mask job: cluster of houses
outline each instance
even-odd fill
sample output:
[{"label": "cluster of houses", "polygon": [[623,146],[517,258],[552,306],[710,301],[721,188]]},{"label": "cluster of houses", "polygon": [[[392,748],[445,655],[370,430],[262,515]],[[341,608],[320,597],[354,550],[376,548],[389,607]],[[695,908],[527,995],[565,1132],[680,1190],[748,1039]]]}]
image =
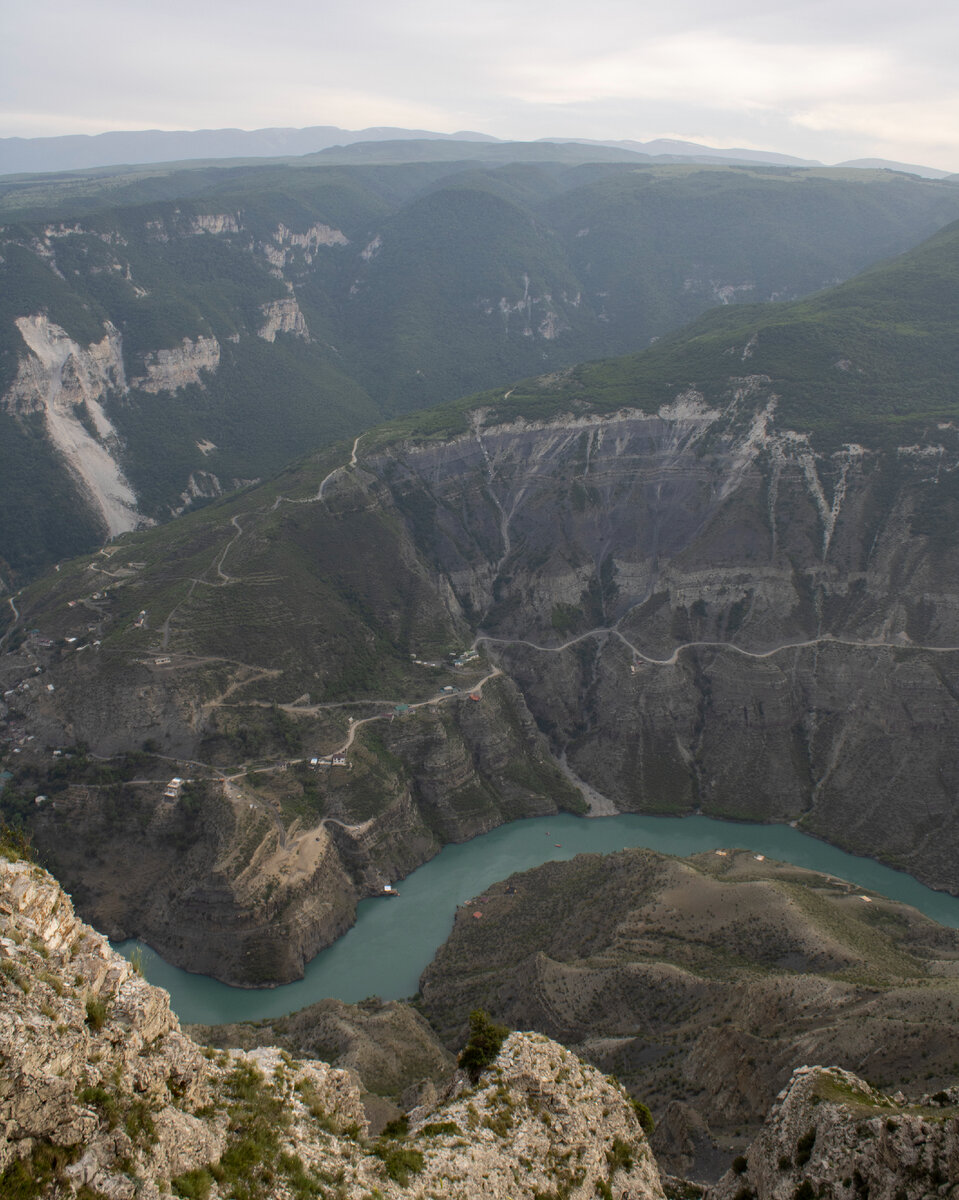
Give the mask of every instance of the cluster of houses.
[{"label": "cluster of houses", "polygon": [[349,768],[348,757],[344,754],[334,754],[329,756],[319,757],[314,757],[310,759],[310,766],[317,770],[323,767],[340,767]]},{"label": "cluster of houses", "polygon": [[184,781],[179,777],[173,777],[166,786],[164,793],[164,798],[169,799],[177,799]]}]

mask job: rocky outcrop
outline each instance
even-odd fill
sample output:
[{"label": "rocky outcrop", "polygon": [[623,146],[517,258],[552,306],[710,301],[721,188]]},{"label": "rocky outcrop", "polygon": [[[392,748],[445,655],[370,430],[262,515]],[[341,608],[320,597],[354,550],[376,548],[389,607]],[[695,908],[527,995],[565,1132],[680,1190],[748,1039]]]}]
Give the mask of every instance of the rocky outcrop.
[{"label": "rocky outcrop", "polygon": [[345,246],[350,244],[349,239],[341,231],[323,223],[318,222],[311,225],[303,232],[295,232],[282,223],[278,225],[270,240],[262,243],[261,250],[275,269],[281,272],[289,263],[299,259],[308,266],[312,263],[320,247]]},{"label": "rocky outcrop", "polygon": [[184,338],[179,347],[154,351],[145,354],[143,363],[146,375],[131,379],[130,386],[144,392],[156,394],[162,391],[173,392],[187,385],[203,386],[202,372],[216,373],[220,360],[220,346],[216,338],[199,336],[195,339]]},{"label": "rocky outcrop", "polygon": [[616,1193],[640,1200],[663,1196],[655,1163],[633,1108],[623,1090],[543,1035],[514,1033],[507,1038],[493,1066],[484,1073],[475,1089],[465,1078],[456,1079],[446,1098],[437,1106],[410,1111],[410,1139],[426,1143],[430,1175],[445,1182],[444,1195],[470,1200],[474,1197],[533,1197],[553,1193],[579,1200]]},{"label": "rocky outcrop", "polygon": [[529,1200],[559,1188],[572,1200],[624,1192],[636,1200],[662,1200],[657,1168],[634,1111],[623,1092],[561,1047],[538,1035],[513,1034],[475,1086],[458,1074],[438,1102],[410,1113],[409,1133],[371,1143],[360,1093],[353,1076],[319,1061],[298,1061],[276,1047],[226,1053],[204,1052],[181,1032],[164,992],[150,986],[99,935],[76,919],[71,904],[50,876],[29,862],[0,862],[0,1193],[61,1199],[96,1194],[115,1200],[157,1200],[168,1191],[220,1200],[239,1194],[268,1200],[292,1200],[336,1182],[345,1196],[404,1197],[412,1180],[420,1196],[434,1191],[463,1200]]},{"label": "rocky outcrop", "polygon": [[254,1023],[189,1027],[190,1036],[204,1044],[245,1049],[275,1045],[298,1057],[317,1057],[355,1073],[368,1093],[400,1099],[412,1089],[417,1096],[424,1087],[443,1088],[455,1067],[455,1059],[438,1038],[423,1016],[408,1004],[396,1001],[383,1002],[373,997],[354,1005],[330,998],[281,1018],[267,1019]]},{"label": "rocky outcrop", "polygon": [[959,1088],[952,1088],[909,1104],[900,1092],[890,1098],[851,1073],[837,1068],[802,1067],[797,1070],[771,1110],[761,1134],[723,1179],[707,1193],[708,1200],[787,1200],[819,1197],[823,1200],[849,1200],[867,1197],[871,1200],[925,1200],[956,1196],[959,1178]]},{"label": "rocky outcrop", "polygon": [[[112,952],[104,939],[76,919],[69,901],[50,877],[31,863],[0,860],[0,1109],[4,1134],[0,1147],[0,1181],[16,1182],[21,1174],[40,1180],[58,1164],[65,1195],[85,1184],[118,1199],[134,1195],[133,1173],[175,1175],[219,1156],[225,1144],[223,1125],[196,1115],[213,1100],[214,1073],[196,1045],[181,1034],[165,993],[146,984],[126,961]],[[146,1195],[158,1195],[155,1184]]]},{"label": "rocky outcrop", "polygon": [[274,342],[278,333],[287,333],[309,341],[309,333],[305,319],[294,295],[262,304],[260,310],[263,316],[263,323],[257,331],[258,336],[271,343]]},{"label": "rocky outcrop", "polygon": [[214,235],[239,233],[242,228],[240,215],[236,213],[218,213],[196,215],[189,219],[188,229],[191,234],[209,233]]},{"label": "rocky outcrop", "polygon": [[2,406],[15,415],[41,412],[49,440],[62,456],[110,537],[148,523],[137,508],[137,499],[118,462],[119,437],[103,406],[107,396],[125,394],[126,386],[120,333],[107,322],[102,341],[82,347],[43,314],[20,318],[15,322],[30,353],[19,362],[16,380],[2,399]]}]

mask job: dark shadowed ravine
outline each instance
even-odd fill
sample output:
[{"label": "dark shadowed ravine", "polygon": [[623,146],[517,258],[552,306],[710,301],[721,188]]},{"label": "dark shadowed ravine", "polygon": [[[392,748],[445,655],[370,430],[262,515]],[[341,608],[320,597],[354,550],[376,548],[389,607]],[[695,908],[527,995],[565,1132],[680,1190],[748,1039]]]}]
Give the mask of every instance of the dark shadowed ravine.
[{"label": "dark shadowed ravine", "polygon": [[[496,882],[550,860],[567,859],[579,853],[607,853],[627,847],[641,847],[683,856],[715,848],[737,847],[844,879],[865,889],[911,905],[943,925],[959,929],[959,898],[933,891],[906,874],[864,858],[853,856],[788,826],[726,823],[703,817],[674,818],[627,815],[589,819],[564,815],[513,822],[460,845],[450,845],[402,882],[398,900],[368,899],[358,905],[356,926],[307,965],[304,979],[276,988],[240,989],[171,966],[147,947],[142,947],[144,972],[149,981],[170,991],[172,1006],[184,1023],[223,1023],[275,1017],[331,996],[352,1003],[374,994],[388,1000],[406,997],[417,992],[419,977],[451,929],[456,906],[476,897]],[[130,940],[117,947],[129,957],[140,943]]]}]

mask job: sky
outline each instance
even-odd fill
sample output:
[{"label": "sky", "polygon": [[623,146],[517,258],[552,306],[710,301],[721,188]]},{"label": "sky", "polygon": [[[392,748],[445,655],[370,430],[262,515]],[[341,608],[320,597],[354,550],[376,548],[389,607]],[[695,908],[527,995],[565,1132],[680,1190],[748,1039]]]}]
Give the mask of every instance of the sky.
[{"label": "sky", "polygon": [[448,132],[473,130],[512,140],[557,137],[648,140],[667,136],[714,146],[773,150],[829,163],[874,156],[959,172],[959,5],[953,0],[661,0],[443,0],[286,0],[278,9],[260,0],[46,0],[42,5],[0,0],[0,136],[30,137],[115,130],[333,125],[351,129],[388,125]]}]

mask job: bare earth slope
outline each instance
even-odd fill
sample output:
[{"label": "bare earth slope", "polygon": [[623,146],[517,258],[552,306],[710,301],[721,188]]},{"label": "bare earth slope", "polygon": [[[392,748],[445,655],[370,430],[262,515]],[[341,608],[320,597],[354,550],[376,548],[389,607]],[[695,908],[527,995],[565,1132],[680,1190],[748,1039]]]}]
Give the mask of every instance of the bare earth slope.
[{"label": "bare earth slope", "polygon": [[675,1101],[692,1106],[719,1135],[728,1136],[760,1120],[797,1065],[827,1061],[909,1091],[934,1090],[953,1080],[959,1056],[959,936],[911,910],[822,875],[758,859],[747,851],[711,852],[684,861],[634,849],[607,856],[583,855],[515,876],[460,909],[453,932],[421,979],[424,1011],[448,1044],[458,1044],[469,1009],[481,1005],[505,1023],[540,1029],[619,1077],[661,1117]]}]

